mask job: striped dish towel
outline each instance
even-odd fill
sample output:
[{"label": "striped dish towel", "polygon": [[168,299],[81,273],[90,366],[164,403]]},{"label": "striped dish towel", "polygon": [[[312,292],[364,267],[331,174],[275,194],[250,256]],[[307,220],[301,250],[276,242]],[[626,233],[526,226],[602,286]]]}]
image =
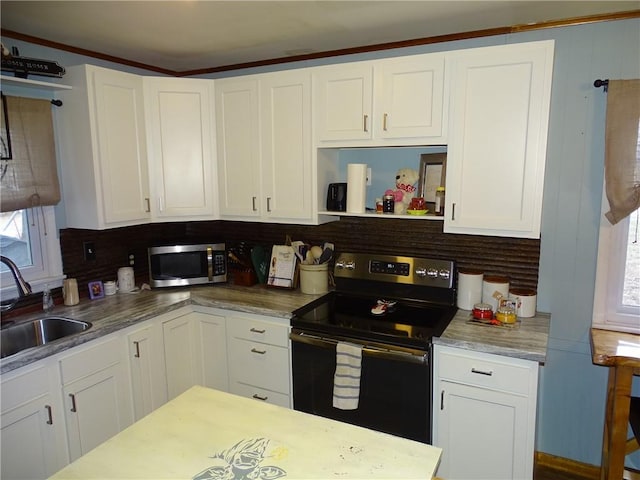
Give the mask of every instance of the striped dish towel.
[{"label": "striped dish towel", "polygon": [[358,408],[360,389],[361,363],[362,357],[362,346],[354,344],[342,342],[338,342],[336,349],[336,369],[334,377],[333,402],[333,407],[344,410],[354,410]]}]

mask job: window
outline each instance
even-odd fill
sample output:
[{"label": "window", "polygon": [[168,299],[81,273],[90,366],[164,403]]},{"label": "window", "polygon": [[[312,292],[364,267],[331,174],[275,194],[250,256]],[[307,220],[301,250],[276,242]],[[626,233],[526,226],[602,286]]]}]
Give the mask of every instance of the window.
[{"label": "window", "polygon": [[[18,267],[25,280],[31,284],[33,291],[41,291],[46,283],[52,288],[62,285],[62,267],[60,249],[53,207],[44,207],[0,213],[0,251],[2,255],[11,259]],[[0,263],[1,297],[7,299],[18,295],[14,280],[6,265]]]},{"label": "window", "polygon": [[[613,227],[603,215],[601,221],[596,277],[596,285],[594,303],[593,327],[636,333],[640,333],[640,255],[639,222],[640,210],[636,211]],[[603,213],[608,210],[608,206],[605,195],[603,195]]]}]

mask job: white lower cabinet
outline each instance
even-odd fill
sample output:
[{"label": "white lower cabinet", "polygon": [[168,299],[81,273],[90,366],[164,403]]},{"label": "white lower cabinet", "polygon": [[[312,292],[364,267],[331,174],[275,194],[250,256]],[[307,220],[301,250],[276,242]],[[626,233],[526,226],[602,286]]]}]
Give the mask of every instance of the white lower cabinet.
[{"label": "white lower cabinet", "polygon": [[1,469],[0,478],[33,480],[47,478],[68,463],[68,457],[64,416],[59,393],[59,378],[56,371],[48,361],[41,361],[35,364],[3,376],[0,389],[2,410],[0,423],[1,441]]},{"label": "white lower cabinet", "polygon": [[128,351],[135,419],[138,420],[167,402],[167,385],[164,364],[164,354],[162,332],[159,322],[149,321],[131,328],[125,332]]},{"label": "white lower cabinet", "polygon": [[227,338],[229,373],[229,392],[289,408],[291,407],[291,392],[289,339],[288,338],[289,328],[288,323],[284,319],[247,315],[230,314],[227,318]]},{"label": "white lower cabinet", "polygon": [[115,333],[107,339],[93,342],[75,349],[58,360],[62,382],[63,398],[70,458],[73,461],[133,423],[134,417],[127,363],[122,347],[121,337]]},{"label": "white lower cabinet", "polygon": [[533,473],[538,374],[538,363],[531,361],[435,345],[434,350],[433,409],[433,444],[443,449],[442,460],[437,473],[439,477],[450,479],[533,479]]}]

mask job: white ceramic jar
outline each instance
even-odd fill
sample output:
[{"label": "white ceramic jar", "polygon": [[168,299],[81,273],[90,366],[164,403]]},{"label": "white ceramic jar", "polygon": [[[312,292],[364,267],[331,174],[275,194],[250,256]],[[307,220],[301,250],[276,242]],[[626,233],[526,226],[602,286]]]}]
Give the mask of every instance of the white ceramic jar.
[{"label": "white ceramic jar", "polygon": [[499,299],[503,297],[507,298],[509,294],[509,280],[506,276],[493,275],[488,276],[484,276],[483,280],[482,295],[482,302],[491,305],[494,312],[497,311],[499,304]]}]

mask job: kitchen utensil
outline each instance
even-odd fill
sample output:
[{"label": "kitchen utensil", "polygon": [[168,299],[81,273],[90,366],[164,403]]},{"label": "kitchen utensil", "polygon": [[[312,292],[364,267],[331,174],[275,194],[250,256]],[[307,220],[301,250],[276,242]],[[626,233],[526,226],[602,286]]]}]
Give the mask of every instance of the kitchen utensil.
[{"label": "kitchen utensil", "polygon": [[329,248],[325,248],[322,252],[321,256],[318,258],[318,262],[316,263],[322,264],[326,263],[330,261],[333,255],[333,249]]}]

